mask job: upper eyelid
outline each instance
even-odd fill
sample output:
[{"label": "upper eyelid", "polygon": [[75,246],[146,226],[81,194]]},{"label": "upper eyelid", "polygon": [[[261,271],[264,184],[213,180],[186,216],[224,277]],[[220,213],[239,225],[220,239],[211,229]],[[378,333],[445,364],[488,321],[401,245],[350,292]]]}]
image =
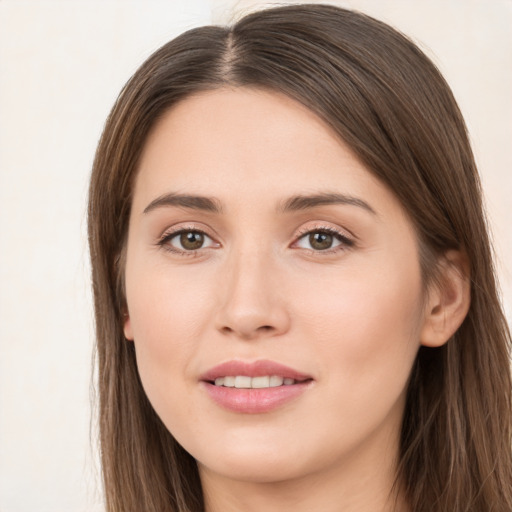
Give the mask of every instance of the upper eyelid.
[{"label": "upper eyelid", "polygon": [[181,229],[173,230],[169,231],[167,230],[163,232],[160,238],[161,240],[169,238],[172,238],[183,233],[191,233],[189,232],[199,233],[213,240],[214,238],[211,236],[205,231],[199,229],[193,228],[195,229],[185,228],[179,228]]},{"label": "upper eyelid", "polygon": [[192,223],[188,224],[184,223],[165,228],[161,233],[158,238],[161,239],[184,232],[198,232],[203,234],[213,239],[217,236],[212,234],[210,229],[205,228]]},{"label": "upper eyelid", "polygon": [[341,237],[348,239],[354,242],[358,239],[352,232],[347,229],[321,223],[313,226],[303,227],[299,228],[295,235],[295,241],[302,237],[308,234],[313,232],[324,231],[328,232],[332,234],[337,234]]}]

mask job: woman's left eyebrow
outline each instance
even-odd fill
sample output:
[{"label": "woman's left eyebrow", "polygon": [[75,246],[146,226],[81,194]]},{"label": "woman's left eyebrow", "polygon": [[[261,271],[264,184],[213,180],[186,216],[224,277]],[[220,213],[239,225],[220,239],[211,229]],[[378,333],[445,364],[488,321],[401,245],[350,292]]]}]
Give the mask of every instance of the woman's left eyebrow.
[{"label": "woman's left eyebrow", "polygon": [[222,208],[219,200],[212,197],[181,194],[171,192],[163,195],[155,199],[144,209],[143,213],[146,214],[158,208],[162,207],[175,206],[183,208],[201,210],[213,213],[222,213]]},{"label": "woman's left eyebrow", "polygon": [[279,206],[278,210],[282,212],[289,212],[303,210],[326,205],[349,205],[359,207],[376,216],[378,216],[377,212],[364,200],[353,196],[334,192],[327,192],[310,195],[300,195],[294,196],[286,200]]}]

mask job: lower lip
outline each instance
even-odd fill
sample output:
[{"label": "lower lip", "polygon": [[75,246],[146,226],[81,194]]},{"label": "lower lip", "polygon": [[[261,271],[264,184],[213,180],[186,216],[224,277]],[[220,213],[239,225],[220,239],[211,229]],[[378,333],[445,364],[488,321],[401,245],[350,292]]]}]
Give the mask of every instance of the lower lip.
[{"label": "lower lip", "polygon": [[231,387],[217,386],[208,382],[202,382],[206,390],[215,403],[228,410],[245,414],[256,414],[269,412],[283,406],[299,396],[307,390],[312,381],[306,381],[290,385],[284,385],[275,387],[255,389],[244,389]]}]

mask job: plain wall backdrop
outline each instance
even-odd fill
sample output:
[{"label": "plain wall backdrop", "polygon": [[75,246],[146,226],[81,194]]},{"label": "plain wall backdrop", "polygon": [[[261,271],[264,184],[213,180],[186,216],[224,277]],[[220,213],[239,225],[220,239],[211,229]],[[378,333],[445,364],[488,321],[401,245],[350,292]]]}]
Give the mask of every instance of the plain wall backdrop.
[{"label": "plain wall backdrop", "polygon": [[[96,450],[94,421],[90,429],[93,327],[85,217],[88,178],[96,145],[109,110],[125,81],[155,49],[181,32],[198,25],[228,22],[239,14],[266,3],[256,1],[210,0],[150,1],[0,0],[0,512],[77,512],[101,510],[101,485]],[[354,0],[328,2],[357,9],[384,20],[412,37],[437,64],[452,87],[467,122],[481,173],[495,245],[507,316],[512,320],[512,204],[512,0]]]}]

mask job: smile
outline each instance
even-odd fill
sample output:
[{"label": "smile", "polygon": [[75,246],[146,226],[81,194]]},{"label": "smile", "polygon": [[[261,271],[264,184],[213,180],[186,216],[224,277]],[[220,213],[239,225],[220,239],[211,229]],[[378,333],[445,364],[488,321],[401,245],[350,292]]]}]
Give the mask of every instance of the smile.
[{"label": "smile", "polygon": [[312,376],[276,362],[267,360],[259,360],[250,362],[237,360],[232,360],[217,365],[200,376],[200,383],[203,389],[212,401],[223,409],[240,414],[256,414],[267,413],[279,409],[287,404],[296,400],[315,384]]},{"label": "smile", "polygon": [[275,375],[269,376],[263,376],[253,377],[242,375],[237,376],[231,376],[219,377],[215,379],[214,384],[215,386],[219,386],[243,389],[256,389],[269,388],[292,385],[298,382],[294,379]]}]

